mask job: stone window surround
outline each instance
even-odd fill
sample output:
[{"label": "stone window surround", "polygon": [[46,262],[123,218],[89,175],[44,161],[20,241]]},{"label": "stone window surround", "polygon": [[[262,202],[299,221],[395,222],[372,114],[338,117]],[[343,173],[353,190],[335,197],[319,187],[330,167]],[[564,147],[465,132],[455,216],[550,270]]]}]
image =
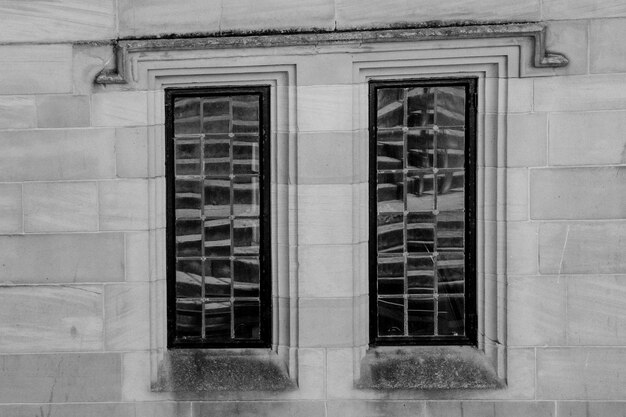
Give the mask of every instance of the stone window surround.
[{"label": "stone window surround", "polygon": [[[267,37],[183,40],[155,40],[127,41],[118,48],[118,71],[104,70],[96,81],[103,84],[130,83],[124,89],[148,90],[150,192],[151,336],[151,377],[153,384],[159,380],[159,369],[166,356],[164,202],[163,167],[163,89],[170,87],[271,84],[272,88],[272,206],[272,253],[273,265],[272,288],[274,312],[271,357],[297,385],[298,283],[297,256],[298,230],[297,215],[298,193],[296,165],[297,55],[348,51],[353,54],[352,69],[353,97],[353,131],[359,138],[352,154],[355,166],[367,169],[367,84],[370,80],[449,77],[478,77],[477,170],[477,259],[478,352],[501,382],[506,380],[506,221],[508,217],[506,199],[506,113],[512,102],[508,95],[510,81],[531,72],[535,75],[553,75],[556,67],[567,65],[567,60],[557,54],[546,54],[543,44],[545,28],[535,24],[509,25],[507,29],[494,25],[466,31],[453,28],[449,31],[423,29],[408,31],[355,32],[352,37],[323,34],[291,42],[291,35]],[[355,348],[352,355],[352,380],[363,388],[376,388],[360,383],[362,366],[375,351],[368,351],[367,251],[358,251],[353,260],[354,305],[353,318]],[[353,233],[357,241],[368,241],[359,235],[368,231],[367,189],[353,188]],[[363,391],[368,399],[380,395],[371,391]],[[232,350],[221,354],[240,356],[241,352]],[[259,47],[277,48],[271,55]],[[268,357],[265,350],[252,355]],[[237,66],[232,66],[232,56],[237,56]],[[401,394],[401,398],[413,398],[413,394]],[[248,56],[238,53],[248,47]],[[315,44],[313,51],[305,47]]]}]

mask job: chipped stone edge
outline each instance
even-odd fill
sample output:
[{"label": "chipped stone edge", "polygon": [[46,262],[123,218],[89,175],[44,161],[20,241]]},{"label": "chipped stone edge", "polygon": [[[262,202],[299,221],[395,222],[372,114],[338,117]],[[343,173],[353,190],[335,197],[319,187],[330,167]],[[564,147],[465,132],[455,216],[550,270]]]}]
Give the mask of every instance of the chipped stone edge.
[{"label": "chipped stone edge", "polygon": [[393,29],[335,32],[234,36],[210,36],[187,38],[173,38],[127,39],[112,41],[116,54],[116,68],[104,69],[96,75],[95,84],[127,84],[126,70],[126,62],[130,53],[139,52],[151,52],[181,50],[276,47],[356,43],[361,44],[385,42],[401,42],[463,39],[528,37],[533,39],[534,50],[532,64],[537,68],[558,68],[567,66],[569,61],[563,54],[546,51],[546,25],[535,23],[519,23],[515,24],[501,24],[437,27],[408,29]]}]

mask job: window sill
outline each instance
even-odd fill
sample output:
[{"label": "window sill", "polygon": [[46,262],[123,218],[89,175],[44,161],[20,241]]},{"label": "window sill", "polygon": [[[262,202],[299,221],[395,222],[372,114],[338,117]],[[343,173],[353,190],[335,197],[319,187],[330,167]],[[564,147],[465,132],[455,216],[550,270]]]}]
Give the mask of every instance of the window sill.
[{"label": "window sill", "polygon": [[465,389],[496,389],[505,387],[504,381],[498,378],[493,367],[480,351],[470,346],[445,346],[425,347],[378,347],[370,349],[361,362],[361,377],[355,386],[360,389],[387,390],[442,390]]},{"label": "window sill", "polygon": [[159,366],[157,382],[152,385],[152,392],[184,392],[191,393],[225,391],[284,391],[294,389],[295,385],[288,375],[284,365],[277,355],[273,352],[265,349],[243,350],[230,349],[226,350],[181,350],[168,350]]}]

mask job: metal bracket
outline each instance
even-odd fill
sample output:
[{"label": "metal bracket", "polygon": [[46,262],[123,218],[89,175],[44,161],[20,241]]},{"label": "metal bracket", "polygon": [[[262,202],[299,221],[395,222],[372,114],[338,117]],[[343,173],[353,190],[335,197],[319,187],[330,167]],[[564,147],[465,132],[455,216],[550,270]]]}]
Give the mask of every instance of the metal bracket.
[{"label": "metal bracket", "polygon": [[441,40],[495,38],[509,38],[524,37],[532,39],[534,48],[532,64],[537,68],[555,68],[564,67],[570,62],[563,54],[545,51],[546,26],[538,23],[520,23],[518,24],[503,24],[456,26],[406,29],[367,30],[361,31],[256,35],[223,36],[209,35],[198,37],[191,37],[136,39],[125,39],[117,40],[113,43],[116,54],[116,67],[112,69],[104,69],[96,76],[95,84],[127,84],[126,63],[129,54],[136,52],[150,52],[184,50],[224,49],[321,45],[354,43],[359,44],[390,42],[407,42]]}]

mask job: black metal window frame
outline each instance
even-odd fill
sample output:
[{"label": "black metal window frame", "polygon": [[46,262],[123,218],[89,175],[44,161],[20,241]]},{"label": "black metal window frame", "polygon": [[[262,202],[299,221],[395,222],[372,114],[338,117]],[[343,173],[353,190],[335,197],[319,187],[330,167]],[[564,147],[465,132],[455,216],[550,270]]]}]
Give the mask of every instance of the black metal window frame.
[{"label": "black metal window frame", "polygon": [[[424,79],[378,80],[370,80],[368,97],[369,159],[369,239],[368,243],[369,273],[370,346],[395,346],[418,345],[432,346],[437,345],[477,345],[476,260],[476,204],[477,200],[476,189],[477,164],[476,153],[477,95],[477,78],[426,78]],[[464,203],[465,213],[465,291],[464,295],[465,305],[465,335],[459,336],[392,336],[378,337],[378,305],[377,282],[378,255],[377,240],[377,125],[377,89],[382,88],[433,87],[448,87],[451,86],[463,86],[466,92],[465,111],[465,199]]]},{"label": "black metal window frame", "polygon": [[[270,348],[272,344],[272,304],[271,253],[270,168],[271,155],[270,150],[270,86],[265,85],[243,86],[229,86],[181,88],[165,88],[165,159],[166,181],[166,249],[167,253],[166,268],[167,292],[167,349],[203,348],[207,349],[230,348]],[[260,336],[258,340],[205,341],[201,342],[182,341],[177,339],[176,330],[176,266],[175,189],[174,118],[174,103],[177,98],[200,98],[233,95],[258,95],[260,99],[259,134],[259,222],[260,230],[259,267]]]}]

